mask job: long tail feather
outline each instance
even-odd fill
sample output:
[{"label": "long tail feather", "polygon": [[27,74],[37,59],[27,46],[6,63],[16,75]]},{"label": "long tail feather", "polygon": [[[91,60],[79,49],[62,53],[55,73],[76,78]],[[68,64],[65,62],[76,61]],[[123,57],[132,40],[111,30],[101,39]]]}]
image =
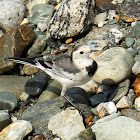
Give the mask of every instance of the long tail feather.
[{"label": "long tail feather", "polygon": [[4,60],[11,61],[22,64],[31,65],[36,66],[36,64],[37,62],[33,60],[24,58],[7,58]]}]

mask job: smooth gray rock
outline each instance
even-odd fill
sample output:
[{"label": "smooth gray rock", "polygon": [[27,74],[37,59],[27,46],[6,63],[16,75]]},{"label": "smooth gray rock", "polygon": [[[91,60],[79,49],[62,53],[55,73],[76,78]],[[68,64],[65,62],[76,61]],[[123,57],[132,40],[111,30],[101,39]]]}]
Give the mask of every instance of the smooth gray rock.
[{"label": "smooth gray rock", "polygon": [[140,27],[140,21],[137,21],[135,25],[131,28],[129,35],[131,37],[135,37],[133,38],[139,39],[140,37],[140,29],[139,31]]},{"label": "smooth gray rock", "polygon": [[10,111],[14,111],[13,110],[17,105],[18,101],[17,97],[13,94],[9,92],[3,92],[5,91],[1,92],[0,93],[0,109],[4,109],[5,110],[6,109]]},{"label": "smooth gray rock", "polygon": [[125,80],[125,81],[120,83],[116,88],[108,100],[111,101],[112,101],[116,102],[128,93],[129,88],[130,84],[130,80],[129,79]]},{"label": "smooth gray rock", "polygon": [[52,38],[60,39],[69,37],[78,36],[78,35],[88,31],[90,28],[93,22],[93,10],[91,4],[92,4],[92,0],[63,0],[62,4],[61,5],[57,11],[55,13],[52,19],[49,24],[48,31],[49,31]]},{"label": "smooth gray rock", "polygon": [[11,123],[10,115],[9,115],[7,110],[0,110],[0,131],[4,129],[5,127]]},{"label": "smooth gray rock", "polygon": [[48,86],[47,87],[42,93],[39,97],[37,101],[37,103],[43,102],[48,100],[53,99],[59,96],[61,92],[62,87],[60,83],[55,80],[51,80],[48,82]]},{"label": "smooth gray rock", "polygon": [[93,96],[89,98],[89,102],[90,101],[92,106],[94,107],[103,102],[107,101],[107,96],[103,93],[100,93],[96,94]]},{"label": "smooth gray rock", "polygon": [[132,67],[134,63],[134,59],[133,58],[129,52],[129,51],[124,48],[118,47],[114,47],[107,50],[102,53],[95,59],[97,63],[98,67],[97,71],[96,72],[93,77],[93,80],[98,83],[107,85],[111,85],[116,84],[126,79],[131,77],[132,71]]},{"label": "smooth gray rock", "polygon": [[24,93],[24,86],[27,80],[31,78],[30,77],[26,77],[13,75],[1,75],[0,78],[0,92],[5,91],[11,92],[12,93],[18,97],[22,94],[23,91]]},{"label": "smooth gray rock", "polygon": [[34,42],[31,48],[28,50],[27,55],[32,56],[36,55],[40,53],[42,53],[46,46],[46,41],[42,40],[38,38],[34,41]]},{"label": "smooth gray rock", "polygon": [[140,122],[140,112],[133,109],[122,109],[121,111],[121,115],[124,116],[128,117]]},{"label": "smooth gray rock", "polygon": [[140,138],[140,122],[134,120],[130,118],[122,116],[121,116],[119,117],[118,117],[109,121],[101,123],[98,123],[92,126],[92,131],[95,132],[96,138],[96,140],[133,140],[131,139],[135,140],[139,140]]},{"label": "smooth gray rock", "polygon": [[21,1],[23,0],[0,0],[0,25],[1,26],[6,30],[8,31],[9,30],[20,24],[24,17],[25,11],[25,7],[23,2]]},{"label": "smooth gray rock", "polygon": [[50,78],[44,71],[41,71],[37,72],[35,77],[28,80],[25,84],[25,92],[30,95],[32,96],[36,96],[41,94],[44,89],[45,88],[46,88],[48,81]]}]

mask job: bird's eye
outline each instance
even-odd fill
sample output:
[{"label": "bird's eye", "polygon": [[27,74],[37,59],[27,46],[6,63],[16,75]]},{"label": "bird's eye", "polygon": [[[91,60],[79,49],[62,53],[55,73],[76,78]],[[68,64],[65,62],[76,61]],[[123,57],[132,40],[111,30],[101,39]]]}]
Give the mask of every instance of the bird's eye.
[{"label": "bird's eye", "polygon": [[80,54],[83,54],[85,52],[81,51],[80,50]]}]

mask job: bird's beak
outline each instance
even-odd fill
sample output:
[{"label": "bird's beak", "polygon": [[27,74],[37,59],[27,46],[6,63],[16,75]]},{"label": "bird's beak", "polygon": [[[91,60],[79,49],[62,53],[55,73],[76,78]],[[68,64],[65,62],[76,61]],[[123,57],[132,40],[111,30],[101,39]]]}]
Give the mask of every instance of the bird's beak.
[{"label": "bird's beak", "polygon": [[98,51],[100,50],[92,50],[94,49],[90,50],[90,53],[93,53]]}]

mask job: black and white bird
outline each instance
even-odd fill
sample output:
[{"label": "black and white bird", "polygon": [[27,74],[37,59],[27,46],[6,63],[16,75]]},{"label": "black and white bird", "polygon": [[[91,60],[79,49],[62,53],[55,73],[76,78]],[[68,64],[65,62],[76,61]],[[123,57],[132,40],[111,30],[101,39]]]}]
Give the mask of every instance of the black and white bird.
[{"label": "black and white bird", "polygon": [[62,89],[61,94],[63,97],[69,101],[65,96],[65,94],[68,88],[69,88],[82,85],[86,83],[91,80],[92,76],[93,76],[97,69],[97,63],[91,58],[88,56],[95,50],[91,50],[89,46],[83,45],[82,45],[74,48],[70,56],[68,55],[63,55],[57,58],[51,62],[49,61],[45,61],[41,60],[35,61],[29,59],[21,58],[7,58],[6,60],[10,61],[14,61],[14,62],[23,64],[30,65],[34,66],[44,71],[49,75],[51,76],[51,78],[56,80],[62,85]]}]

